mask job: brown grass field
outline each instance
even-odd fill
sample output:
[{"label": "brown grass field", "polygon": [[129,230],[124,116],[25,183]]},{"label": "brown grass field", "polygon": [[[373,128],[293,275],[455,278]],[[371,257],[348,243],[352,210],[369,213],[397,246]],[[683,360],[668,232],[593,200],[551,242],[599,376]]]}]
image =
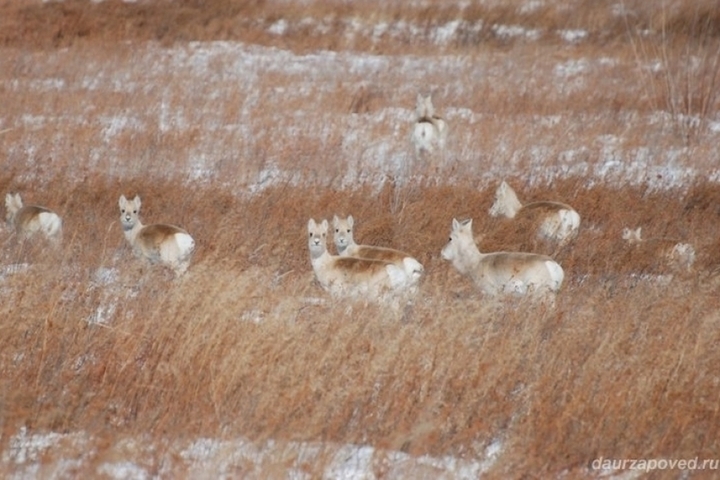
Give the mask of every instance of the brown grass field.
[{"label": "brown grass field", "polygon": [[[129,459],[150,475],[173,478],[194,477],[186,459],[167,453],[171,442],[204,438],[370,445],[381,450],[479,461],[491,443],[502,442],[501,457],[484,472],[484,478],[596,478],[591,462],[596,458],[715,459],[720,455],[720,273],[720,187],[718,180],[720,121],[720,9],[715,1],[625,2],[549,0],[523,11],[524,2],[490,2],[462,7],[449,2],[237,1],[50,2],[3,0],[0,9],[0,193],[20,191],[25,201],[54,208],[64,219],[63,244],[56,250],[40,241],[21,242],[7,225],[0,227],[0,450],[0,476],[53,477],[50,466],[70,456],[82,460],[59,477],[111,477],[101,465]],[[331,299],[314,280],[305,238],[307,219],[331,219],[333,214],[355,216],[358,241],[401,248],[415,255],[427,268],[418,297],[401,310]],[[491,302],[439,257],[454,218],[472,218],[481,250],[535,250],[555,256],[567,278],[553,308],[513,298]],[[188,274],[177,280],[163,267],[150,267],[134,257],[119,227],[117,200],[120,195],[142,195],[144,222],[173,222],[190,231],[198,244]],[[500,177],[507,178],[523,200],[556,199],[573,205],[583,218],[579,237],[560,252],[532,237],[529,224],[489,218],[487,212]],[[412,160],[408,138],[416,91],[429,88],[452,128],[448,151],[435,170],[410,162],[397,169],[385,166],[382,154]],[[317,52],[335,52],[339,63],[357,57],[383,63],[372,76],[351,68],[293,70],[240,66],[231,54],[195,53],[210,41],[315,62]],[[91,446],[62,445],[42,450],[36,471],[6,453],[22,427],[31,432],[89,433]],[[698,255],[690,272],[673,270],[662,258],[656,245],[629,247],[619,238],[623,227],[643,226],[644,236],[692,243]],[[588,33],[581,42],[568,42],[550,32],[534,40],[497,34],[500,23],[548,32],[577,29]],[[238,463],[228,476],[238,478],[286,478],[287,457],[255,470]],[[401,20],[418,26],[420,33],[367,36],[363,27]],[[649,478],[717,478],[718,470],[658,470],[638,475]],[[455,20],[464,20],[449,42],[437,42],[422,33]],[[305,478],[322,478],[323,464],[303,465]],[[583,77],[563,73],[556,65],[584,67]],[[694,172],[675,183],[665,167]],[[371,473],[376,478],[393,478],[379,462]],[[466,77],[448,79],[442,65],[466,73]],[[307,18],[324,20],[322,35],[310,28]],[[173,54],[202,61],[174,66]],[[291,25],[278,34],[271,29],[281,18]],[[427,60],[427,71],[399,65]],[[356,34],[347,33],[352,19],[361,26]],[[273,171],[284,172],[277,181],[265,179]],[[609,155],[621,159],[604,170]],[[149,447],[127,447],[131,439]]]}]

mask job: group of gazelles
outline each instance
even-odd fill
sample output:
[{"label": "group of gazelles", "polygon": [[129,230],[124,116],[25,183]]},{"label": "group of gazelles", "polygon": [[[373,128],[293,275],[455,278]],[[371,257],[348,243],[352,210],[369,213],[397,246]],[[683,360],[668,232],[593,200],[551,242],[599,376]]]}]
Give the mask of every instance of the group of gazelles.
[{"label": "group of gazelles", "polygon": [[[307,226],[310,257],[315,276],[322,287],[334,296],[350,296],[379,300],[415,292],[424,272],[423,265],[412,256],[402,251],[385,247],[357,244],[353,236],[354,218],[350,216],[344,219],[335,216],[333,220],[333,238],[338,255],[331,255],[326,245],[330,226],[327,220],[319,222],[309,219]],[[564,271],[558,263],[547,255],[525,252],[503,252],[481,253],[474,239],[471,220],[453,220],[448,242],[441,251],[442,258],[451,262],[460,273],[469,277],[482,292],[488,295],[506,294],[554,294],[560,290],[564,279]],[[165,224],[143,225],[139,218],[141,203],[139,195],[129,201],[124,195],[119,198],[120,221],[125,237],[138,257],[170,267],[178,277],[188,269],[195,242],[188,232],[177,226]],[[540,201],[523,205],[512,188],[504,180],[496,190],[494,203],[489,211],[491,216],[513,218],[520,214],[535,216],[537,228],[536,236],[563,247],[578,235],[580,215],[568,204],[551,201]],[[44,207],[32,205],[24,206],[19,194],[7,193],[6,198],[6,218],[21,239],[39,233],[58,243],[62,234],[62,220],[56,213]],[[411,141],[418,156],[431,154],[444,147],[447,131],[447,123],[435,113],[430,96],[418,95],[416,108],[417,118],[411,134]],[[691,245],[679,243],[667,252],[669,258],[687,264],[693,264],[694,251]],[[631,243],[638,244],[643,242],[640,229],[632,230],[625,228],[622,238]]]},{"label": "group of gazelles", "polygon": [[[423,265],[409,253],[386,247],[357,244],[353,238],[354,217],[340,218],[335,216],[332,223],[334,244],[338,254],[333,256],[328,250],[327,244],[330,227],[328,220],[317,222],[312,218],[307,223],[308,243],[312,267],[319,284],[333,296],[347,296],[381,300],[416,291],[424,272]],[[549,256],[531,252],[503,252],[481,253],[472,233],[472,220],[453,219],[448,243],[441,250],[442,258],[451,262],[460,273],[469,277],[482,292],[489,295],[508,293],[519,294],[554,294],[561,288],[564,278],[563,268]],[[139,217],[141,202],[139,195],[130,200],[123,195],[119,197],[120,221],[125,237],[138,257],[170,267],[178,277],[188,269],[195,244],[190,234],[178,226],[166,224],[143,225]],[[577,236],[580,224],[580,215],[565,203],[542,201],[522,205],[513,189],[504,180],[496,190],[494,203],[489,211],[490,215],[510,218],[538,213],[536,236],[559,246],[565,245]],[[62,236],[62,221],[59,215],[47,208],[34,205],[24,205],[19,194],[7,193],[5,202],[7,222],[21,239],[28,239],[38,234],[58,244]],[[668,258],[690,265],[694,259],[694,250],[690,244],[678,243],[668,250]],[[643,242],[640,229],[632,230],[625,228],[622,239],[634,244]]]}]

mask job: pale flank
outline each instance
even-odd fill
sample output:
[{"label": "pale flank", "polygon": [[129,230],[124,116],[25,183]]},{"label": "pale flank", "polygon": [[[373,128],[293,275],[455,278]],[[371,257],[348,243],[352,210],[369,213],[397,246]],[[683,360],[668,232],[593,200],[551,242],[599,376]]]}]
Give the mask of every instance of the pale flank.
[{"label": "pale flank", "polygon": [[410,255],[402,251],[390,248],[366,245],[359,245],[355,242],[353,233],[354,221],[352,214],[343,220],[336,215],[333,217],[334,243],[340,256],[345,257],[353,257],[373,259],[392,263],[403,269],[408,277],[411,284],[417,284],[424,272],[424,268],[422,264]]},{"label": "pale flank", "polygon": [[472,232],[472,219],[463,222],[453,219],[450,239],[441,252],[443,259],[450,261],[461,274],[469,276],[485,294],[494,295],[503,293],[534,294],[555,293],[560,289],[564,279],[564,272],[561,266],[548,256],[533,253],[515,252],[498,252],[482,254],[475,243]]},{"label": "pale flank", "polygon": [[6,219],[8,223],[13,226],[17,234],[22,238],[28,238],[38,233],[55,242],[60,242],[62,235],[62,221],[58,214],[44,207],[33,205],[28,205],[24,206],[20,195],[8,193],[5,200],[6,210]]},{"label": "pale flank", "polygon": [[336,296],[352,296],[361,297],[367,300],[383,300],[399,292],[412,290],[412,282],[403,268],[389,262],[364,258],[333,256],[327,250],[327,235],[329,227],[327,220],[317,223],[312,218],[308,222],[308,244],[313,270],[318,281],[325,290]]},{"label": "pale flank", "polygon": [[577,236],[580,224],[580,216],[572,207],[564,203],[549,201],[541,201],[523,205],[519,200],[515,192],[506,182],[502,181],[495,194],[495,200],[489,211],[490,215],[494,217],[501,216],[512,219],[522,212],[531,215],[536,211],[541,217],[537,235],[542,238],[564,245]]},{"label": "pale flank", "polygon": [[139,219],[139,213],[141,205],[140,197],[136,196],[133,200],[127,200],[123,194],[119,199],[120,219],[124,234],[137,256],[148,260],[152,263],[161,263],[173,269],[177,276],[183,275],[189,266],[191,256],[195,247],[195,243],[192,237],[183,229],[174,225],[160,224],[155,224],[144,226]]}]

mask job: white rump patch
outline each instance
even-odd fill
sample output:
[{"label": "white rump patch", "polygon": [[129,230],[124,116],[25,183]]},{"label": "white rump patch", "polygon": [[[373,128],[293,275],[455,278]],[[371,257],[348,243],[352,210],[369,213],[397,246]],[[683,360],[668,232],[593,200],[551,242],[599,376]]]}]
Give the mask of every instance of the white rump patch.
[{"label": "white rump patch", "polygon": [[422,275],[424,268],[422,264],[415,259],[411,257],[407,257],[403,259],[404,270],[407,276],[411,283],[416,283]]},{"label": "white rump patch", "polygon": [[553,283],[549,287],[554,291],[558,291],[563,283],[564,277],[564,272],[561,266],[557,263],[553,261],[546,261],[545,264],[548,271],[551,279]]},{"label": "white rump patch", "polygon": [[62,226],[62,222],[60,218],[57,214],[50,212],[41,212],[38,216],[39,221],[42,229],[44,233],[48,236],[55,236],[59,234],[61,230]]},{"label": "white rump patch", "polygon": [[181,252],[187,254],[193,251],[195,246],[195,242],[193,238],[189,234],[183,233],[175,233],[175,239],[179,248]]},{"label": "white rump patch", "polygon": [[424,150],[429,152],[433,152],[435,148],[436,136],[437,138],[435,128],[430,122],[420,122],[415,125],[413,132],[412,140],[418,152]]},{"label": "white rump patch", "polygon": [[563,230],[567,232],[571,232],[579,229],[580,223],[580,216],[576,211],[572,210],[562,210],[560,211],[562,226],[563,224]]},{"label": "white rump patch", "polygon": [[405,287],[408,283],[408,276],[404,270],[393,264],[389,264],[385,268],[389,277],[390,283],[393,289],[397,289]]}]

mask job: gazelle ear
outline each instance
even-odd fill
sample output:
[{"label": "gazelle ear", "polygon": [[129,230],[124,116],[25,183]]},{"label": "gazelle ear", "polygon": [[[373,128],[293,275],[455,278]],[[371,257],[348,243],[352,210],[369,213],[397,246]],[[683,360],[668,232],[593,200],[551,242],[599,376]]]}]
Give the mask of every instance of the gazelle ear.
[{"label": "gazelle ear", "polygon": [[128,202],[125,196],[123,195],[121,195],[118,203],[120,208],[124,208],[124,207],[127,203]]},{"label": "gazelle ear", "polygon": [[139,196],[140,195],[136,195],[133,201],[133,204],[134,202],[136,208],[139,209],[141,205],[141,200]]},{"label": "gazelle ear", "polygon": [[424,117],[428,116],[427,107],[425,99],[421,93],[418,93],[416,101],[416,114],[420,117]]},{"label": "gazelle ear", "polygon": [[321,226],[322,226],[323,229],[327,231],[329,226],[327,219],[324,219]]},{"label": "gazelle ear", "polygon": [[506,192],[509,186],[506,182],[507,181],[503,180],[498,188],[498,191],[502,193]]},{"label": "gazelle ear", "polygon": [[339,219],[337,215],[334,215],[333,220],[333,226],[334,228],[338,228]]},{"label": "gazelle ear", "polygon": [[460,227],[461,226],[459,221],[455,218],[453,218],[452,223],[452,230],[454,231],[459,229]]},{"label": "gazelle ear", "polygon": [[23,205],[21,197],[19,193],[16,193],[11,196],[12,200],[12,203],[15,208],[18,209],[22,208]]},{"label": "gazelle ear", "polygon": [[352,215],[350,215],[349,217],[348,215],[347,221],[350,228],[352,229],[354,225],[354,219]]},{"label": "gazelle ear", "polygon": [[312,218],[308,220],[308,222],[307,226],[310,231],[310,229],[314,229],[318,226],[317,225],[314,219],[312,219]]},{"label": "gazelle ear", "polygon": [[431,94],[430,94],[425,97],[424,101],[426,110],[425,113],[428,117],[433,117],[434,115],[434,106],[433,106]]}]

